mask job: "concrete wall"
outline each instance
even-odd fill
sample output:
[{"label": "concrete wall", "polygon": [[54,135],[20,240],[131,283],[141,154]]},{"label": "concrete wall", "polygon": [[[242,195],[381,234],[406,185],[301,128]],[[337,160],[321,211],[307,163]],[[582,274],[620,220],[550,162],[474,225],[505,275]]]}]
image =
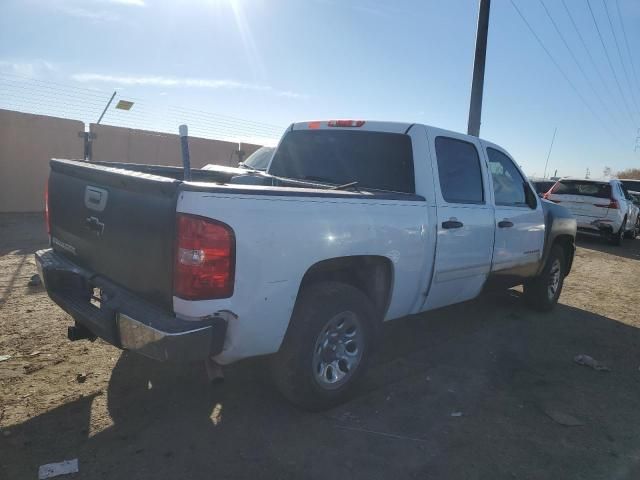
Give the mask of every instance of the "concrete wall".
[{"label": "concrete wall", "polygon": [[[53,158],[84,159],[84,123],[79,121],[17,112],[0,109],[0,212],[33,212],[42,211],[44,207],[44,189],[49,171],[49,160]],[[92,143],[92,159],[96,161],[106,161],[180,166],[182,163],[179,136],[149,131],[91,124],[89,129],[96,136]],[[236,166],[238,162],[238,143],[198,138],[189,138],[191,166],[198,169],[208,163]],[[261,146],[241,143],[240,148],[248,155]]]},{"label": "concrete wall", "polygon": [[[93,137],[91,160],[96,161],[105,161],[163,165],[182,166],[182,161],[180,139],[178,135],[103,125],[90,124],[90,131]],[[200,168],[209,163],[230,166],[238,166],[238,143],[189,137],[190,157],[192,168]],[[248,155],[261,146],[251,144],[240,144],[240,149]]]},{"label": "concrete wall", "polygon": [[49,159],[55,157],[62,158],[81,159],[84,155],[84,140],[79,136],[79,132],[84,132],[84,122],[38,115],[27,114],[0,109],[0,212],[31,212],[42,211],[44,207],[44,190],[49,170]]}]

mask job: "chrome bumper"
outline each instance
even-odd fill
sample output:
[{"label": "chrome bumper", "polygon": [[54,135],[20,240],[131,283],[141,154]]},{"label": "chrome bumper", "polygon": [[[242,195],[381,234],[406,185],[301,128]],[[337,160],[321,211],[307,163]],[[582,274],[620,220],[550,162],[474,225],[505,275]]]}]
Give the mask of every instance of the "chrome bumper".
[{"label": "chrome bumper", "polygon": [[121,345],[123,349],[135,351],[143,355],[157,360],[164,361],[175,359],[188,360],[194,360],[203,359],[211,355],[211,346],[214,334],[212,326],[206,326],[190,330],[172,333],[159,330],[134,319],[120,312],[117,316],[117,322]]},{"label": "chrome bumper", "polygon": [[[182,320],[169,313],[154,306],[109,281],[81,268],[51,249],[37,251],[35,257],[37,267],[44,285],[50,298],[74,318],[76,323],[88,329],[95,335],[117,347],[135,352],[160,361],[188,361],[201,360],[220,353],[223,347],[227,324],[225,318],[214,316],[203,320],[193,321]],[[99,308],[90,302],[91,296],[94,288],[99,288],[103,294]]]}]

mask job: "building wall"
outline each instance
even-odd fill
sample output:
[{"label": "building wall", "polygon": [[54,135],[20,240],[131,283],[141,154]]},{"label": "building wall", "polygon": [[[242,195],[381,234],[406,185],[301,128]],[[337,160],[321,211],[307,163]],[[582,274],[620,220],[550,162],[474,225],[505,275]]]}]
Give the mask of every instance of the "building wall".
[{"label": "building wall", "polygon": [[[104,161],[178,166],[182,165],[180,137],[172,134],[102,125],[90,124],[90,131],[93,137],[91,160],[96,161]],[[247,155],[258,149],[260,145],[244,144],[199,138],[189,136],[189,146],[191,166],[197,169],[209,163],[230,166],[237,166],[239,158],[236,151],[241,150]]]},{"label": "building wall", "polygon": [[[42,211],[44,206],[44,190],[49,171],[50,158],[84,159],[84,123],[80,121],[23,113],[0,109],[0,212],[33,212]],[[92,160],[181,166],[182,162],[179,136],[157,132],[91,124],[90,131],[96,136],[92,141]],[[238,147],[247,155],[258,149],[259,145],[237,143],[189,137],[191,167],[199,168],[209,163],[231,166],[236,166],[238,162]]]},{"label": "building wall", "polygon": [[81,159],[84,155],[84,141],[82,137],[84,130],[83,122],[47,116],[27,114],[0,109],[0,212],[31,212],[42,211],[44,207],[44,189],[48,177],[49,167],[48,163],[51,158],[60,158]]}]

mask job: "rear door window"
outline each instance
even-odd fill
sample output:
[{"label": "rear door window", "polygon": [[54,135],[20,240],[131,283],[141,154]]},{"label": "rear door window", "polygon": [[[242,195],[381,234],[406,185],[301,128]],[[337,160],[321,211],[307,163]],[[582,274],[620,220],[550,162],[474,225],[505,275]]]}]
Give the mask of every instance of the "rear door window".
[{"label": "rear door window", "polygon": [[611,186],[609,183],[601,182],[595,182],[576,180],[560,180],[555,186],[551,192],[552,194],[563,195],[587,196],[601,198],[611,198]]},{"label": "rear door window", "polygon": [[495,201],[496,205],[509,206],[528,206],[527,199],[525,181],[524,179],[510,158],[503,153],[496,149],[488,147],[487,152],[489,160],[489,169],[492,176]]},{"label": "rear door window", "polygon": [[275,153],[268,172],[275,176],[340,185],[357,182],[360,188],[407,193],[415,193],[413,155],[411,138],[404,134],[347,130],[294,130],[286,134]]},{"label": "rear door window", "polygon": [[438,168],[440,186],[443,198],[448,203],[466,203],[479,204],[484,203],[484,196],[482,176],[478,152],[475,146],[471,143],[453,138],[440,136],[435,139],[435,146]]}]

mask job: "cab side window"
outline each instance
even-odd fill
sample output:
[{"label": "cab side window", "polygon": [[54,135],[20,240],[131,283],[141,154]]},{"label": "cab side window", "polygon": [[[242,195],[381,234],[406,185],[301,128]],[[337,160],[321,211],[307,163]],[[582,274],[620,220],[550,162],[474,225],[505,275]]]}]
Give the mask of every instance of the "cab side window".
[{"label": "cab side window", "polygon": [[497,150],[489,147],[487,153],[489,160],[489,168],[493,181],[494,195],[496,205],[507,206],[531,206],[528,191],[528,186],[522,176],[509,157]]},{"label": "cab side window", "polygon": [[484,203],[484,194],[482,176],[478,151],[472,143],[452,138],[439,136],[435,140],[435,144],[440,186],[443,198],[448,203],[463,203],[480,204]]}]

